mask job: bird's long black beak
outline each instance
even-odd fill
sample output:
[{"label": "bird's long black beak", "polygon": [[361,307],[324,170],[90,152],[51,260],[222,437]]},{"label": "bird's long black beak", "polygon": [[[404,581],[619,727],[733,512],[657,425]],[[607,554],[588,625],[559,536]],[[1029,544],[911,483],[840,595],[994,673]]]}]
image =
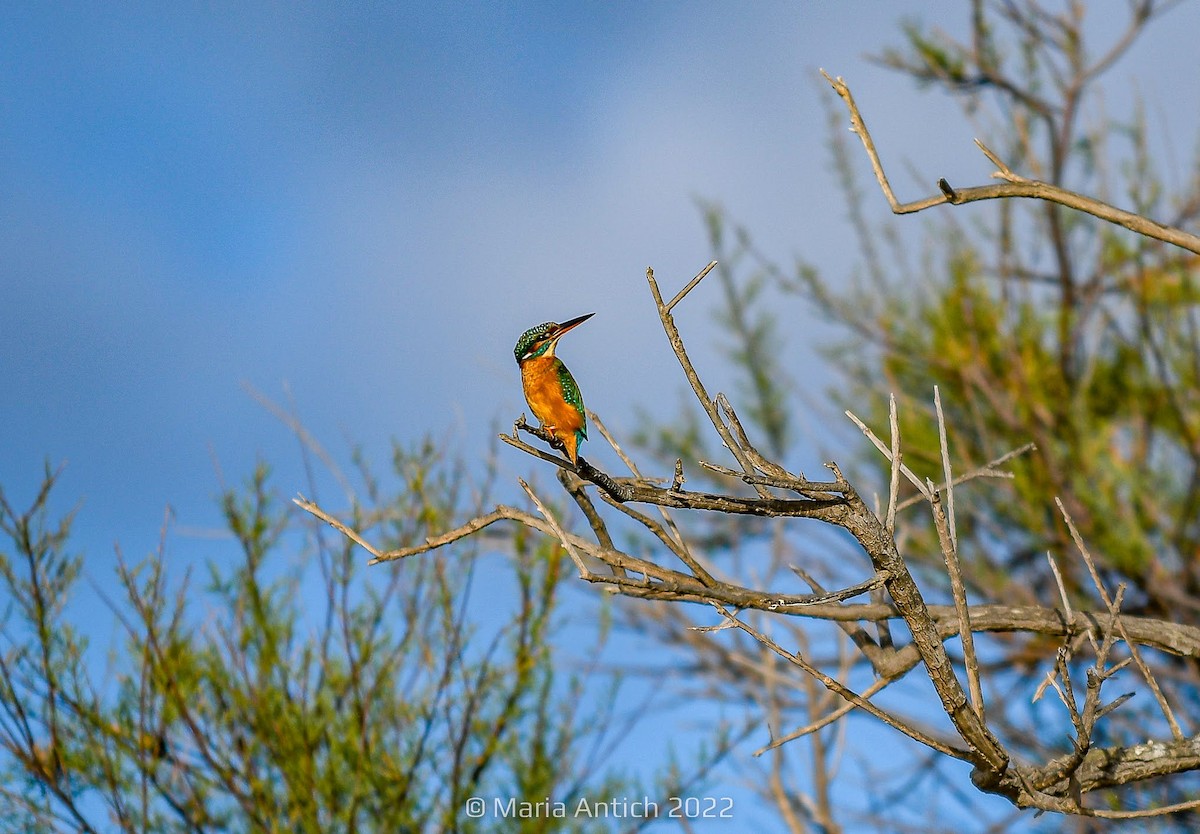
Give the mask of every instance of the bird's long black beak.
[{"label": "bird's long black beak", "polygon": [[559,337],[568,331],[576,327],[592,317],[595,313],[590,313],[567,321],[560,324],[558,332],[555,336]]}]

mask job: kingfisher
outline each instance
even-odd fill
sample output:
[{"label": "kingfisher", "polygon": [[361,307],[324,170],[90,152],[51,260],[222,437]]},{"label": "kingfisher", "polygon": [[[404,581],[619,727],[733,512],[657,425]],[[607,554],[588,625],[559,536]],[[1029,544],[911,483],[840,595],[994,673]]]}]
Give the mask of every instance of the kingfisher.
[{"label": "kingfisher", "polygon": [[515,346],[514,353],[521,372],[524,395],[531,409],[543,428],[561,442],[572,464],[577,464],[578,444],[587,438],[584,405],[578,386],[566,366],[554,353],[557,342],[564,335],[594,315],[590,313],[561,323],[546,322],[524,332]]}]

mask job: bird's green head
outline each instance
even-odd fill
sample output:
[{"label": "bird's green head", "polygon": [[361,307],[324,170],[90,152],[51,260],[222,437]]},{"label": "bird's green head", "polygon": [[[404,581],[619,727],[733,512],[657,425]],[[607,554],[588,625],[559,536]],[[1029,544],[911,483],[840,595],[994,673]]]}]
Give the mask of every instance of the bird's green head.
[{"label": "bird's green head", "polygon": [[562,323],[548,322],[539,325],[524,332],[518,341],[514,349],[514,354],[518,364],[528,360],[548,355],[553,356],[554,347],[558,340],[567,332],[587,320],[594,314],[590,313]]}]

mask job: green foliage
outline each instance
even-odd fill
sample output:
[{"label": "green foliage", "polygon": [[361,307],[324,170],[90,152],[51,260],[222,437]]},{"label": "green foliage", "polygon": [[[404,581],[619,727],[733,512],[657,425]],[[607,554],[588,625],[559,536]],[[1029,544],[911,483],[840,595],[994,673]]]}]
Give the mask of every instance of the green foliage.
[{"label": "green foliage", "polygon": [[[828,275],[803,262],[787,277],[755,253],[744,230],[731,230],[717,211],[705,212],[716,258],[738,263],[740,299],[755,300],[762,275],[805,300],[814,319],[841,329],[845,337],[824,348],[837,379],[830,389],[838,410],[850,409],[886,439],[890,394],[898,400],[903,462],[920,477],[941,483],[943,471],[932,391],[939,388],[955,475],[962,475],[1032,441],[1037,449],[1003,465],[1012,479],[977,479],[955,489],[958,549],[971,603],[1061,606],[1046,554],[1060,567],[1072,606],[1098,610],[1095,588],[1054,500],[1060,498],[1078,527],[1109,590],[1126,583],[1123,612],[1191,623],[1200,604],[1200,258],[1046,202],[1005,200],[935,210],[879,224],[867,218],[886,209],[873,182],[865,189],[857,178],[865,168],[857,138],[848,138],[840,104],[831,117],[833,160],[845,191],[862,261]],[[972,3],[969,36],[958,40],[939,28],[907,23],[902,48],[885,51],[879,60],[926,87],[957,95],[985,141],[1013,170],[1190,229],[1200,220],[1200,178],[1164,177],[1147,138],[1151,133],[1140,104],[1127,120],[1115,123],[1095,101],[1098,81],[1166,5],[1131,4],[1127,32],[1098,48],[1086,41],[1085,4],[985,3]],[[1060,732],[1048,737],[1020,684],[1034,691],[1062,643],[1019,635],[980,635],[978,645],[998,692],[988,694],[988,721],[1011,750],[1042,757],[1068,751]],[[772,457],[788,453],[786,433],[772,433],[769,406],[787,393],[771,356],[752,355],[754,329],[738,325],[731,313],[721,321],[742,350],[732,355],[744,386],[734,404],[755,404],[749,424],[781,443]],[[912,508],[899,513],[897,543],[932,601],[945,601],[947,576],[932,519]],[[1151,700],[1138,698],[1104,718],[1103,743],[1133,743],[1163,729],[1163,717]],[[1194,666],[1152,652],[1149,661],[1172,704],[1195,704],[1200,682]],[[1111,793],[1104,799],[1125,810],[1193,798],[1188,784],[1181,780]],[[798,542],[805,571],[860,578],[859,565],[823,543]],[[865,443],[860,470],[850,481],[886,496],[890,466]],[[906,789],[898,794],[920,818],[930,794]],[[901,504],[916,493],[902,478]],[[919,246],[921,266],[913,269],[910,252]],[[895,827],[891,808],[881,828]],[[1189,822],[1164,821],[1164,831]],[[921,172],[933,184],[939,171]]]},{"label": "green foliage", "polygon": [[[917,304],[879,322],[885,337],[881,367],[874,374],[864,367],[855,370],[872,388],[857,384],[846,397],[848,407],[869,397],[877,426],[886,425],[886,403],[881,390],[902,392],[901,428],[908,465],[920,474],[938,480],[941,471],[936,432],[927,404],[933,384],[940,387],[953,449],[960,469],[976,467],[1032,439],[1039,451],[1015,466],[1011,489],[986,488],[988,526],[1027,533],[1023,548],[1049,549],[1064,557],[1071,545],[1053,511],[1053,496],[1066,496],[1088,539],[1109,565],[1131,577],[1143,577],[1160,551],[1164,522],[1142,497],[1153,494],[1161,509],[1182,504],[1186,487],[1170,475],[1188,460],[1188,427],[1176,405],[1194,389],[1194,374],[1179,354],[1169,358],[1176,371],[1166,378],[1155,372],[1155,351],[1109,326],[1073,342],[1070,353],[1084,369],[1064,362],[1055,309],[1029,298],[1005,300],[983,276],[973,251],[950,256],[942,277],[933,276]],[[1160,333],[1179,332],[1168,317],[1157,316],[1146,325]]]},{"label": "green foliage", "polygon": [[[1198,343],[1194,308],[1196,260],[1122,232],[1096,233],[1081,225],[1073,234],[1099,238],[1096,261],[1076,286],[1037,283],[984,260],[980,244],[968,242],[954,229],[941,240],[946,254],[919,286],[882,302],[874,288],[858,287],[834,299],[827,285],[809,297],[858,335],[867,333],[877,353],[838,348],[832,352],[849,383],[840,388],[840,402],[886,427],[888,391],[900,398],[905,460],[919,475],[941,480],[937,436],[929,405],[934,384],[940,387],[958,472],[976,467],[1031,440],[1039,449],[1013,466],[1015,477],[1008,488],[972,487],[973,516],[959,526],[972,535],[983,566],[1000,547],[1013,593],[1051,581],[1038,555],[1049,549],[1065,564],[1077,566],[1074,586],[1091,587],[1076,559],[1065,558],[1074,548],[1052,501],[1060,496],[1104,564],[1141,591],[1132,604],[1171,617],[1180,612],[1155,584],[1172,573],[1180,587],[1197,588],[1191,565],[1200,543],[1195,472],[1200,471]],[[938,560],[932,530],[927,530],[913,553]],[[983,575],[994,594],[996,572]]]},{"label": "green foliage", "polygon": [[[1096,609],[1096,591],[1054,500],[1062,499],[1110,588],[1126,583],[1125,612],[1190,623],[1200,599],[1200,333],[1196,304],[1200,259],[1081,214],[1036,201],[1002,201],[926,213],[924,266],[918,274],[902,271],[903,258],[884,259],[874,245],[881,235],[865,221],[857,223],[869,281],[827,278],[808,267],[779,286],[802,295],[825,320],[841,325],[849,337],[827,352],[840,377],[834,397],[886,438],[890,393],[898,399],[903,460],[919,477],[942,481],[942,465],[932,403],[934,385],[940,390],[954,472],[961,475],[1031,441],[1037,449],[1005,465],[1012,480],[977,480],[955,490],[959,551],[971,601],[1059,606],[1058,591],[1045,556],[1060,566],[1073,606]],[[982,136],[1018,172],[1128,206],[1144,214],[1172,211],[1172,224],[1187,226],[1200,214],[1196,183],[1172,189],[1147,148],[1147,125],[1140,107],[1125,124],[1107,121],[1089,108],[1098,78],[1133,40],[1150,16],[1134,15],[1127,38],[1092,53],[1084,42],[1081,4],[1049,20],[1035,4],[1006,4],[998,10],[976,4],[971,38],[960,42],[912,23],[905,31],[906,48],[885,52],[881,61],[927,86],[968,95],[964,106],[995,131]],[[1041,678],[1059,643],[1004,636],[987,640],[982,651],[1002,668]],[[910,564],[925,564],[924,583],[947,582],[932,521],[901,514],[901,549]],[[989,722],[1007,731],[1011,749],[1054,750],[1013,704],[991,700]],[[1136,700],[1108,720],[1106,741],[1137,742],[1162,721],[1153,704]],[[1150,658],[1174,703],[1193,703],[1200,684],[1194,669],[1164,657]],[[1190,798],[1185,784],[1109,796],[1121,808]],[[886,485],[888,464],[869,448],[863,459]],[[995,111],[976,114],[984,89],[994,95]],[[848,169],[841,169],[852,202],[862,194]],[[891,235],[915,222],[906,218],[887,224]],[[914,492],[902,481],[901,500]]]},{"label": "green foliage", "polygon": [[[600,744],[606,724],[582,713],[584,703],[611,710],[615,699],[588,698],[588,675],[564,675],[554,641],[564,577],[562,551],[546,541],[516,541],[510,559],[495,555],[485,567],[473,548],[362,570],[361,552],[292,516],[270,489],[268,468],[261,464],[243,488],[227,490],[219,500],[237,555],[215,554],[207,561],[207,587],[199,592],[189,575],[168,576],[166,546],[135,565],[119,561],[120,598],[110,601],[124,631],[124,645],[109,649],[111,669],[99,685],[85,641],[71,625],[69,602],[82,560],[68,551],[70,517],[54,520],[47,509],[52,473],[28,512],[18,512],[0,495],[0,529],[10,542],[0,550],[0,578],[8,605],[0,667],[0,749],[4,750],[0,831],[511,831],[512,821],[467,818],[463,805],[470,796],[573,797],[632,789],[583,753]],[[439,446],[427,441],[413,449],[395,448],[393,465],[401,487],[389,496],[365,469],[367,503],[356,503],[351,513],[357,527],[398,547],[445,528],[468,510],[459,504],[462,468],[446,461]],[[572,819],[523,820],[521,831],[584,830]],[[476,625],[478,605],[488,608],[488,629]],[[487,570],[486,596],[476,587]],[[303,539],[313,552],[297,556]]]}]

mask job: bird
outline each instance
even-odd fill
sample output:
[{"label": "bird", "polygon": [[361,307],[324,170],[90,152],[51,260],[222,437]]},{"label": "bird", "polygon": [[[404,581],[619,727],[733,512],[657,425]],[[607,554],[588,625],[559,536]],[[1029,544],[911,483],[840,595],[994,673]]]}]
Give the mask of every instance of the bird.
[{"label": "bird", "polygon": [[577,464],[579,443],[587,438],[586,419],[583,401],[578,385],[564,363],[554,355],[558,339],[593,316],[593,312],[561,323],[547,322],[524,331],[513,350],[521,373],[523,389],[526,401],[543,428],[559,441],[573,465]]}]

